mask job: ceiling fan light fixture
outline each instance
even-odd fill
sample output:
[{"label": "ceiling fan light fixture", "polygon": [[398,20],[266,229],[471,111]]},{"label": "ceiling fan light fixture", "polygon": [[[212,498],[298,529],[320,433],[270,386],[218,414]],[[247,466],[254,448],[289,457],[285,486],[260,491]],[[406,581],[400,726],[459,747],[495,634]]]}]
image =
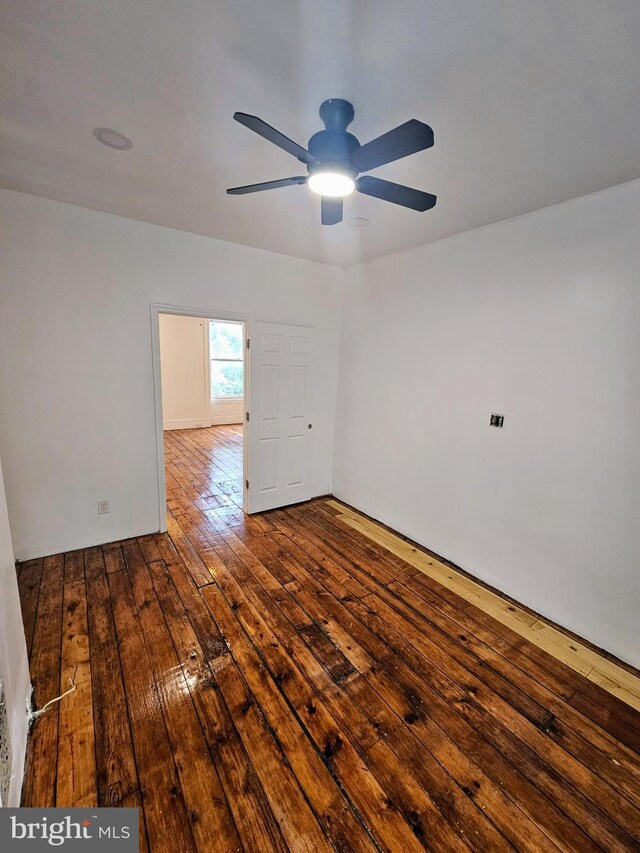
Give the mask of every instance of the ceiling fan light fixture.
[{"label": "ceiling fan light fixture", "polygon": [[338,172],[325,171],[323,172],[316,172],[310,176],[307,183],[310,189],[314,192],[322,196],[333,197],[343,197],[352,193],[355,188],[355,181],[348,175]]}]

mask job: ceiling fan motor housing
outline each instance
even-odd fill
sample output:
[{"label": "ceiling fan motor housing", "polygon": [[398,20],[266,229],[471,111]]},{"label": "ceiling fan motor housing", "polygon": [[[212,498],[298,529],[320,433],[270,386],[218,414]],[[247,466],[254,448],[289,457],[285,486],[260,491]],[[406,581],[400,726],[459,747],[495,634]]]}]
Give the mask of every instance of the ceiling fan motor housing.
[{"label": "ceiling fan motor housing", "polygon": [[350,163],[351,154],[360,147],[359,140],[345,129],[354,118],[354,108],[348,101],[338,98],[325,100],[320,107],[319,114],[325,126],[325,130],[319,131],[311,137],[308,143],[308,152],[317,159],[317,163],[309,164],[308,169],[310,175],[320,171],[339,171],[355,180],[358,173]]}]

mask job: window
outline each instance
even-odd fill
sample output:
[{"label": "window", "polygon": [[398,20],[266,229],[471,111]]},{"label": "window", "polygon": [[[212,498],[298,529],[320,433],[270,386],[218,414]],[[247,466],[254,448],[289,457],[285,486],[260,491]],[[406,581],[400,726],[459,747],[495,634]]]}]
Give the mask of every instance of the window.
[{"label": "window", "polygon": [[225,322],[210,321],[211,397],[243,397],[243,333],[242,324]]}]

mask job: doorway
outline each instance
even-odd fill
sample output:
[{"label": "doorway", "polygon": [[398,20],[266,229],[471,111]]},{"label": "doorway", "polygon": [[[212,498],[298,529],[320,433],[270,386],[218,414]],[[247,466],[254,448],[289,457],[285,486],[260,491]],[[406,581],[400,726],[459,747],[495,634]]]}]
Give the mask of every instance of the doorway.
[{"label": "doorway", "polygon": [[159,331],[163,432],[167,512],[176,517],[195,507],[200,510],[223,511],[225,519],[243,510],[244,336],[243,322],[164,313],[159,315]]},{"label": "doorway", "polygon": [[159,530],[167,531],[167,514],[183,512],[197,501],[201,506],[228,507],[229,511],[242,515],[244,507],[245,454],[244,427],[244,408],[246,392],[246,324],[249,318],[241,315],[229,316],[226,312],[179,306],[151,304],[152,359],[153,363],[157,453]]},{"label": "doorway", "polygon": [[[259,322],[248,316],[230,315],[225,312],[151,304],[151,326],[156,435],[159,530],[167,530],[167,497],[180,502],[183,513],[196,501],[225,505],[235,512],[255,513],[308,500],[315,495],[314,477],[315,345],[316,330],[310,327]],[[165,314],[179,318],[183,333],[190,327],[189,342],[165,344],[161,330]],[[179,410],[169,403],[167,386],[172,381],[178,386],[176,400],[190,399],[190,410]],[[187,380],[184,376],[184,362],[198,363]],[[237,422],[232,405],[240,411],[241,423]],[[241,358],[238,352],[238,339],[241,343]]]}]

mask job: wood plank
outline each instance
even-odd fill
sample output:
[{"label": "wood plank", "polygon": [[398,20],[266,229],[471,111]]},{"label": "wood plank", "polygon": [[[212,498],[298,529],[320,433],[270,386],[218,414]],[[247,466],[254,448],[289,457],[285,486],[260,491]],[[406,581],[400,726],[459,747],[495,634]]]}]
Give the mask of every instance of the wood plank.
[{"label": "wood plank", "polygon": [[[61,700],[59,711],[59,730],[56,805],[66,807],[89,807],[98,805],[98,799],[92,697],[91,673],[85,583],[84,579],[73,581],[65,581],[63,598],[62,661],[59,690],[62,695],[72,684],[76,690]],[[65,558],[65,579],[67,576],[67,562]]]},{"label": "wood plank", "polygon": [[215,671],[226,704],[238,730],[244,746],[251,758],[270,805],[290,850],[302,853],[329,853],[334,849],[324,834],[285,757],[279,750],[280,746],[266,725],[261,711],[252,697],[231,655],[220,658]]},{"label": "wood plank", "polygon": [[113,545],[107,545],[103,546],[103,556],[107,573],[111,573],[116,571],[120,571],[124,569],[124,560],[121,546],[117,544]]},{"label": "wood plank", "polygon": [[72,583],[77,581],[84,580],[84,554],[82,549],[64,554],[64,583]]},{"label": "wood plank", "polygon": [[[34,632],[30,664],[31,675],[34,687],[33,702],[36,710],[42,709],[45,704],[59,695],[61,660],[62,614],[64,555],[55,555],[44,558],[38,606],[38,615]],[[23,791],[23,802],[35,807],[46,808],[55,806],[57,768],[59,703],[53,703],[34,723],[30,733],[27,761]]]},{"label": "wood plank", "polygon": [[[268,804],[268,800],[245,750],[223,698],[214,670],[220,663],[216,657],[211,666],[194,630],[191,620],[164,562],[156,561],[148,564],[148,568],[191,695],[194,702],[213,761],[218,770],[235,823],[245,846],[252,850],[285,850],[286,846],[281,832]],[[224,646],[224,653],[229,654]]]},{"label": "wood plank", "polygon": [[171,538],[174,545],[195,581],[199,585],[203,585],[211,582],[213,578],[211,573],[193,546],[189,541],[177,520],[170,518],[167,519],[167,531]]},{"label": "wood plank", "polygon": [[92,707],[95,738],[98,805],[107,807],[120,805],[138,794],[138,778],[135,764],[127,701],[123,679],[105,567],[94,564],[94,572],[86,579],[89,641],[91,664]]},{"label": "wood plank", "polygon": [[[638,722],[638,712],[621,701],[610,702],[605,706],[602,701],[603,690],[593,682],[585,679],[585,684],[571,697],[570,705],[601,727],[601,731],[609,733],[618,740],[620,745],[625,745],[636,757],[640,756],[640,726]],[[605,693],[610,699],[615,699],[611,693]]]},{"label": "wood plank", "polygon": [[44,559],[35,559],[21,564],[18,576],[18,583],[23,623],[28,654],[31,658],[33,639],[36,621],[39,594],[43,568]]},{"label": "wood plank", "polygon": [[217,845],[223,850],[241,850],[241,843],[218,775],[212,761],[183,671],[180,666],[140,547],[136,544],[123,549],[141,630],[155,684],[155,692],[162,707],[170,747],[191,826],[191,831],[197,847],[205,850]]},{"label": "wood plank", "polygon": [[226,645],[220,633],[218,628],[200,594],[196,584],[184,563],[179,556],[168,536],[158,535],[155,539],[163,558],[163,562],[180,596],[184,607],[189,614],[190,621],[207,660],[213,660],[219,655],[226,652]]},{"label": "wood plank", "polygon": [[137,769],[139,777],[148,838],[151,848],[197,851],[197,847],[192,834],[190,817],[185,804],[158,694],[137,614],[127,572],[117,572],[107,575],[113,610],[134,746]]}]

